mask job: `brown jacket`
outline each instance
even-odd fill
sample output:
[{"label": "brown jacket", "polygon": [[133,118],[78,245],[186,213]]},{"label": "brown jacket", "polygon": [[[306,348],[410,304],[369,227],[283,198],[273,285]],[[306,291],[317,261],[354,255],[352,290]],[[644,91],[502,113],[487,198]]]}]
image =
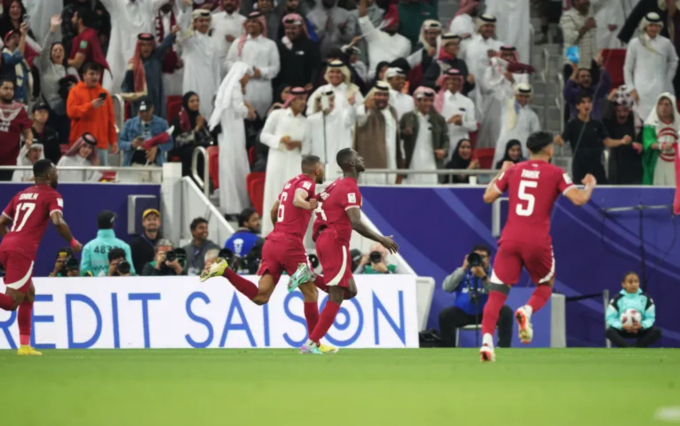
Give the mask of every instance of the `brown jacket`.
[{"label": "brown jacket", "polygon": [[[364,158],[364,162],[367,169],[383,169],[388,168],[387,148],[384,142],[386,138],[385,132],[386,128],[385,118],[378,108],[374,108],[366,111],[368,115],[367,121],[362,125],[356,125],[354,135],[354,149]],[[403,160],[398,133],[395,140],[397,156],[396,162],[398,167],[401,167]],[[390,112],[393,116],[398,130],[399,126],[396,110],[392,107],[388,106]]]},{"label": "brown jacket", "polygon": [[[432,140],[433,150],[442,149],[447,153],[449,149],[449,142],[448,127],[444,118],[433,109],[428,116],[428,121],[430,124],[430,129],[419,129],[418,111],[412,111],[403,115],[400,121],[400,135],[404,145],[405,161],[404,168],[409,169],[418,136],[418,132],[422,130],[432,132]],[[444,160],[435,157],[437,168],[444,169]],[[405,130],[411,128],[410,132]],[[432,155],[435,155],[433,151]]]}]

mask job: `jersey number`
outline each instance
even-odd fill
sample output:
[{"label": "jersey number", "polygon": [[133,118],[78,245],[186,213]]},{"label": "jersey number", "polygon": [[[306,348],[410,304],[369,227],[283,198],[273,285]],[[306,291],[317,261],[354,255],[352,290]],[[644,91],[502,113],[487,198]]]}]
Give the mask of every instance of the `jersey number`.
[{"label": "jersey number", "polygon": [[526,207],[523,207],[521,203],[518,203],[516,209],[516,214],[519,216],[531,216],[534,210],[535,200],[534,195],[527,193],[526,190],[528,188],[537,188],[539,182],[535,181],[523,180],[520,183],[518,194],[519,199],[527,202]]},{"label": "jersey number", "polygon": [[[13,229],[14,232],[18,232],[22,230],[31,214],[32,214],[35,208],[35,203],[21,203],[16,207],[17,215],[16,222],[18,225],[16,229]],[[25,212],[22,218],[22,211]]]},{"label": "jersey number", "polygon": [[283,222],[284,218],[284,210],[285,208],[283,203],[287,200],[287,192],[282,192],[281,197],[280,203],[278,208],[277,217],[277,222]]},{"label": "jersey number", "polygon": [[323,209],[322,208],[322,202],[319,202],[316,209],[314,211],[315,214],[317,214],[319,219],[325,221],[327,221],[327,217]]}]

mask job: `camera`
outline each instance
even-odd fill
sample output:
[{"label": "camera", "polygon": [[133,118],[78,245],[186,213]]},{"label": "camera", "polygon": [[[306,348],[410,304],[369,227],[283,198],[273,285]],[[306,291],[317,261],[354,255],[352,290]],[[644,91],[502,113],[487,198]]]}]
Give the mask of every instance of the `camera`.
[{"label": "camera", "polygon": [[79,269],[79,263],[77,259],[73,257],[69,257],[65,262],[65,266],[66,270],[75,270]]},{"label": "camera", "polygon": [[126,260],[122,260],[117,266],[117,270],[121,275],[125,275],[129,274],[131,270],[131,266],[130,265]]},{"label": "camera", "polygon": [[472,267],[476,267],[483,266],[483,262],[482,258],[478,253],[474,252],[471,252],[467,257],[467,261],[469,266]]},{"label": "camera", "polygon": [[371,263],[381,263],[382,261],[382,255],[381,253],[377,251],[374,251],[369,254],[369,259]]},{"label": "camera", "polygon": [[166,257],[166,261],[171,262],[177,260],[177,254],[174,250],[172,251],[166,252],[165,257]]},{"label": "camera", "polygon": [[177,261],[182,265],[180,266],[184,266],[184,262],[186,261],[186,252],[184,249],[178,248],[171,251],[167,252],[166,253],[166,261],[169,262]]}]

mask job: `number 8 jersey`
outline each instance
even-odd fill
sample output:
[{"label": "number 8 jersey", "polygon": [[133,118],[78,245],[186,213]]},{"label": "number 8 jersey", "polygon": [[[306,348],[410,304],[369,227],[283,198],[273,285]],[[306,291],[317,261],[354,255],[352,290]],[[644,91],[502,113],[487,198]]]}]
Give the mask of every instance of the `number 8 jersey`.
[{"label": "number 8 jersey", "polygon": [[550,244],[550,219],[553,206],[558,196],[565,193],[575,187],[567,173],[559,167],[540,160],[531,160],[517,164],[502,174],[495,183],[498,192],[503,193],[507,190],[509,194],[509,211],[507,221],[502,233],[500,242],[507,240],[518,241],[538,245]]},{"label": "number 8 jersey", "polygon": [[317,195],[318,206],[315,212],[315,220],[313,230],[313,240],[316,241],[319,234],[324,228],[330,228],[336,231],[340,240],[347,244],[351,241],[352,226],[346,211],[351,208],[361,208],[362,200],[357,181],[351,178],[338,178],[327,187],[324,191]]}]

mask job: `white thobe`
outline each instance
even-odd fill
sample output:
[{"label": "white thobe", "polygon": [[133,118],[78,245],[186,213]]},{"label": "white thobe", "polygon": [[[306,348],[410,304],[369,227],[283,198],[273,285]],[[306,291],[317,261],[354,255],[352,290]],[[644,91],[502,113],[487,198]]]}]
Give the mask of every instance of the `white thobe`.
[{"label": "white thobe", "polygon": [[488,2],[485,13],[492,14],[497,17],[496,32],[497,38],[507,44],[515,47],[519,54],[519,61],[525,63],[531,63],[530,52],[531,48],[530,43],[531,22],[530,17],[530,0],[495,0],[492,2]]},{"label": "white thobe", "polygon": [[339,150],[352,147],[353,128],[355,123],[356,116],[354,108],[346,108],[342,110],[334,108],[329,114],[325,115],[320,111],[308,116],[312,145],[311,154],[319,156],[325,165],[326,180],[330,181],[341,176],[342,172],[336,162],[336,155]]},{"label": "white thobe", "polygon": [[[300,165],[302,160],[302,155],[308,155],[311,150],[311,136],[307,120],[302,114],[294,115],[291,108],[274,110],[268,117],[261,133],[260,140],[269,147],[266,174],[263,211],[268,213],[276,201],[278,196],[286,182],[301,173]],[[301,149],[288,150],[281,140],[284,136],[289,136],[291,141],[301,141]],[[266,213],[261,232],[263,237],[273,230],[273,224]]]},{"label": "white thobe", "polygon": [[[101,173],[97,171],[87,171],[89,170],[79,171],[59,169],[59,179],[61,183],[95,182],[101,178]],[[77,154],[69,157],[65,156],[61,157],[57,165],[59,168],[66,167],[91,167],[94,165],[87,159]]]},{"label": "white thobe", "polygon": [[640,99],[635,108],[640,117],[647,117],[655,106],[658,95],[664,92],[674,93],[673,81],[678,65],[678,57],[674,47],[670,40],[659,35],[654,39],[650,40],[646,33],[640,37],[645,37],[649,45],[654,51],[650,50],[641,43],[640,38],[634,38],[628,45],[624,68],[625,83],[628,90],[636,89]]},{"label": "white thobe", "polygon": [[[597,34],[596,36],[598,49],[619,49],[623,47],[623,43],[619,40],[617,36],[624,24],[626,19],[623,8],[618,0],[605,0],[600,9],[595,16],[597,27]],[[609,30],[609,25],[615,25],[618,27],[612,31]]]},{"label": "white thobe", "polygon": [[[398,122],[391,113],[389,108],[386,108],[381,111],[385,121],[385,141],[387,160],[387,169],[395,169],[398,167],[397,162],[397,146]],[[387,175],[381,174],[364,174],[361,178],[360,182],[364,184],[394,184],[396,181],[396,174],[391,174]],[[367,122],[369,114],[374,112],[372,111],[366,112],[365,106],[363,105],[357,109],[357,125],[362,126]],[[381,141],[375,141],[377,144]]]},{"label": "white thobe", "polygon": [[247,152],[244,120],[247,118],[248,110],[244,103],[244,98],[241,90],[235,90],[232,94],[231,106],[223,111],[220,122],[222,130],[218,138],[219,154],[219,188],[220,210],[227,214],[237,214],[250,205],[248,192],[246,186],[246,176],[250,172]]},{"label": "white thobe", "polygon": [[[477,130],[477,123],[474,103],[468,98],[459,92],[454,94],[447,90],[444,96],[444,107],[441,114],[447,122],[452,117],[458,114],[462,114],[462,124],[458,125],[454,123],[447,124],[448,128],[450,147],[456,147],[458,143],[461,139],[469,139],[469,133]],[[453,154],[454,149],[449,149],[445,163],[449,162]]]},{"label": "white thobe", "polygon": [[503,44],[502,42],[492,38],[484,39],[480,34],[476,34],[469,43],[468,47],[466,50],[464,60],[468,68],[468,72],[474,76],[476,82],[475,89],[467,95],[475,102],[478,119],[482,120],[484,118],[482,112],[483,97],[479,85],[478,80],[482,78],[486,70],[490,64],[490,60],[487,53],[491,50],[498,52]]},{"label": "white thobe", "polygon": [[[44,0],[23,0],[23,3],[26,8],[27,13],[30,17],[30,27],[34,34],[37,40],[43,40],[51,28],[51,17],[54,15],[60,15],[63,9],[63,2]],[[43,48],[49,50],[49,46],[43,46]]]},{"label": "white thobe", "polygon": [[103,87],[112,94],[121,93],[121,88],[126,72],[127,63],[134,56],[138,34],[143,33],[150,33],[155,35],[155,17],[160,7],[168,1],[164,0],[137,0],[133,2],[129,0],[100,0],[111,16],[111,35],[106,59],[112,74],[105,73]]},{"label": "white thobe", "polygon": [[[494,155],[493,164],[495,164],[502,159],[505,153],[505,147],[510,140],[515,139],[521,143],[523,157],[528,159],[528,153],[526,145],[527,138],[533,133],[541,130],[539,118],[529,105],[522,107],[515,101],[513,102],[506,102],[503,108],[502,115],[502,123],[500,135],[497,141]],[[508,108],[518,108],[519,108],[517,120],[514,128],[510,129],[507,118],[508,112]]]},{"label": "white thobe", "polygon": [[238,39],[230,47],[227,57],[226,62],[227,71],[237,60],[245,63],[252,68],[258,68],[261,74],[260,78],[255,78],[251,77],[246,87],[246,93],[245,98],[255,109],[260,117],[265,117],[273,101],[273,94],[272,81],[278,74],[280,70],[280,59],[278,50],[275,42],[261,35],[253,39],[249,34],[240,55],[238,51]]},{"label": "white thobe", "polygon": [[[166,96],[181,96],[184,94],[183,89],[183,76],[184,68],[177,69],[172,73],[163,73],[162,77],[163,79],[164,91]],[[163,28],[163,34],[170,34],[172,30],[170,15],[169,13],[163,15],[161,20]],[[179,7],[176,4],[174,10],[176,23],[179,23],[183,15],[183,13]],[[173,47],[177,53],[177,54],[181,56],[181,46],[177,42]]]},{"label": "white thobe", "polygon": [[462,37],[463,34],[469,34],[470,36],[460,42],[460,47],[458,55],[459,57],[464,58],[469,45],[471,42],[476,30],[474,19],[469,14],[464,14],[457,16],[451,21],[448,32]]},{"label": "white thobe", "polygon": [[[344,82],[336,86],[331,85],[334,96],[334,109],[339,110],[343,110],[350,107],[349,100],[349,96],[354,96],[354,104],[350,105],[355,109],[364,102],[364,97],[355,85],[351,91],[349,86]],[[327,89],[328,85],[318,87],[308,99],[317,99],[323,91]],[[314,102],[308,102],[306,114],[309,118],[314,112]]]},{"label": "white thobe", "polygon": [[[222,79],[227,73],[226,60],[230,48],[233,43],[237,42],[244,30],[243,26],[246,18],[239,14],[238,10],[231,14],[224,11],[217,12],[213,14],[211,23],[212,33],[211,37],[215,40],[216,45],[218,46],[220,63],[222,66]],[[234,41],[229,43],[225,37],[230,36],[234,37]]]},{"label": "white thobe", "polygon": [[414,110],[415,108],[414,100],[410,95],[399,92],[390,88],[389,103],[397,112],[399,121],[403,115]]},{"label": "white thobe", "polygon": [[[432,138],[431,126],[428,120],[428,117],[423,115],[419,112],[416,113],[419,124],[419,129],[414,149],[409,167],[409,170],[437,170],[434,150]],[[434,174],[412,174],[407,177],[405,183],[409,184],[434,185],[438,184],[438,175]]]},{"label": "white thobe", "polygon": [[196,31],[192,36],[182,41],[184,66],[183,91],[185,93],[192,91],[198,94],[200,103],[199,104],[201,116],[208,118],[211,116],[214,105],[214,99],[221,82],[221,70],[218,53],[218,49],[213,39],[208,35]]},{"label": "white thobe", "polygon": [[362,34],[368,45],[369,63],[368,73],[369,79],[374,79],[376,68],[379,63],[384,61],[390,63],[399,58],[408,58],[411,54],[411,42],[403,36],[397,33],[392,36],[374,26],[367,15],[358,19]]}]

